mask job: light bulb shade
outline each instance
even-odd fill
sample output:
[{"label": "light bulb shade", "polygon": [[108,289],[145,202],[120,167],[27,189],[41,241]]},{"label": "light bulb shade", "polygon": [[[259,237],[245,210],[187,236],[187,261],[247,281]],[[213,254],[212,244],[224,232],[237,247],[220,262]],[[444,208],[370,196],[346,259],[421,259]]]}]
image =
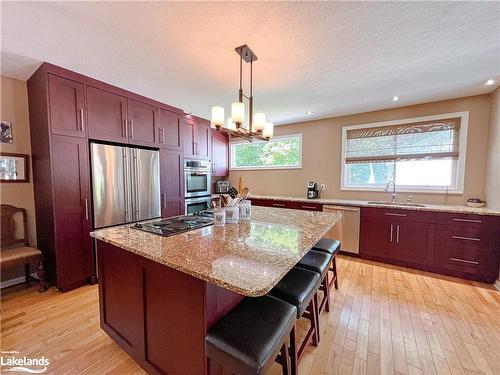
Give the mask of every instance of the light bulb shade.
[{"label": "light bulb shade", "polygon": [[272,138],[273,136],[273,127],[274,127],[273,123],[269,122],[266,122],[263,131],[263,136],[267,138]]},{"label": "light bulb shade", "polygon": [[259,130],[263,131],[265,126],[266,121],[265,117],[265,113],[255,113],[253,120],[253,131],[259,131]]},{"label": "light bulb shade", "polygon": [[211,123],[212,127],[219,126],[224,126],[224,108],[220,106],[213,106],[211,110]]},{"label": "light bulb shade", "polygon": [[240,123],[240,124],[244,122],[245,114],[245,107],[244,103],[236,102],[232,103],[231,110],[231,117],[233,122],[236,123]]},{"label": "light bulb shade", "polygon": [[237,130],[236,127],[235,123],[233,122],[231,117],[229,117],[228,119],[227,117],[226,128],[233,130]]}]

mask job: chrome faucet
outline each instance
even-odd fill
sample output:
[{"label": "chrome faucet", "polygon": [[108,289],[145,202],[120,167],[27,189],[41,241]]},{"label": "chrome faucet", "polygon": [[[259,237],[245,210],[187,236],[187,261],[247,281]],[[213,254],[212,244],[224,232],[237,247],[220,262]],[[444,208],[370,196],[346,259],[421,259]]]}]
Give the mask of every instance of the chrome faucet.
[{"label": "chrome faucet", "polygon": [[386,185],[385,191],[390,191],[391,189],[390,185],[391,187],[392,185],[392,203],[395,204],[396,202],[396,185],[394,181],[392,180],[390,180]]}]

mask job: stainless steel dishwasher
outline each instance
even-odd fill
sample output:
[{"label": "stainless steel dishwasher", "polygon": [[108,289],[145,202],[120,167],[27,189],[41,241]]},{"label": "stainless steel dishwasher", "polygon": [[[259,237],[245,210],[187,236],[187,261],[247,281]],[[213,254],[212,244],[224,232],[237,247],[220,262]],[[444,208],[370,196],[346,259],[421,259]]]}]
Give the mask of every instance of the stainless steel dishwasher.
[{"label": "stainless steel dishwasher", "polygon": [[342,219],[329,231],[325,237],[331,239],[336,239],[341,241],[341,250],[345,252],[359,254],[359,240],[360,218],[360,207],[325,205],[324,205],[322,210],[325,212],[330,212],[339,213],[342,215]]}]

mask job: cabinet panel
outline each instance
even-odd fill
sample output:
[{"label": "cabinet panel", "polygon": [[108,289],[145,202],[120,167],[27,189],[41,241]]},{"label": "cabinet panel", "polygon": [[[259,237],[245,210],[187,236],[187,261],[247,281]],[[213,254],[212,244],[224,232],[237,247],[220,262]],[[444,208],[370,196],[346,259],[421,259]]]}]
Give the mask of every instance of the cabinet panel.
[{"label": "cabinet panel", "polygon": [[118,142],[123,143],[128,143],[128,128],[126,122],[126,117],[127,103],[126,98],[116,94],[89,86],[88,85],[86,90],[87,100],[88,123],[89,131],[89,138],[101,140]]},{"label": "cabinet panel", "polygon": [[229,141],[228,137],[223,133],[217,131],[211,132],[212,148],[212,176],[224,177],[228,176],[229,168],[228,149],[229,145]]},{"label": "cabinet panel", "polygon": [[183,139],[183,133],[182,122],[179,116],[160,108],[159,113],[158,129],[159,143],[162,148],[166,148],[174,150],[182,150],[184,146]]},{"label": "cabinet panel", "polygon": [[360,254],[380,258],[393,258],[393,241],[395,240],[394,225],[387,220],[380,220],[362,216],[360,232]]},{"label": "cabinet panel", "polygon": [[184,150],[184,156],[188,158],[194,158],[196,157],[195,146],[195,126],[194,122],[186,121],[185,121],[183,125]]},{"label": "cabinet panel", "polygon": [[156,121],[158,114],[158,108],[148,104],[128,99],[127,113],[129,124],[128,135],[130,140],[129,143],[137,145],[154,146],[158,145],[156,133]]},{"label": "cabinet panel", "polygon": [[55,218],[57,277],[57,286],[61,289],[65,290],[91,277],[93,273],[93,256],[90,236],[91,226],[91,217],[90,186],[89,178],[87,141],[85,139],[60,136],[53,136],[52,140],[54,204]]},{"label": "cabinet panel", "polygon": [[167,217],[179,215],[184,212],[184,182],[183,159],[182,153],[178,151],[166,150],[160,150],[160,174],[161,196],[162,217]]},{"label": "cabinet panel", "polygon": [[205,121],[197,120],[195,128],[196,131],[195,136],[195,153],[197,158],[210,159],[211,157],[211,127],[209,121]]},{"label": "cabinet panel", "polygon": [[52,134],[66,135],[80,137],[86,137],[85,116],[85,105],[84,84],[53,75],[49,75],[49,102],[50,124]]},{"label": "cabinet panel", "polygon": [[393,228],[394,255],[395,259],[422,265],[431,264],[432,262],[432,253],[434,241],[435,225],[433,224],[406,221],[393,221]]}]

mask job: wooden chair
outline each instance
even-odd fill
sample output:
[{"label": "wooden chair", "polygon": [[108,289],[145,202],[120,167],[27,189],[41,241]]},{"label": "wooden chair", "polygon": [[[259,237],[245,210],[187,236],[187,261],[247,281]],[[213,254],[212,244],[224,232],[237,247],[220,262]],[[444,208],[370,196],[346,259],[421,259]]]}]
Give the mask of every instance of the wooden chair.
[{"label": "wooden chair", "polygon": [[47,291],[47,286],[45,282],[45,273],[43,265],[43,256],[41,251],[35,248],[29,246],[27,232],[27,217],[25,209],[5,204],[0,204],[0,225],[1,229],[0,240],[0,265],[1,269],[17,267],[24,264],[26,282],[29,283],[31,279],[30,272],[30,262],[36,261],[38,265],[37,274],[40,285],[39,292]]}]

